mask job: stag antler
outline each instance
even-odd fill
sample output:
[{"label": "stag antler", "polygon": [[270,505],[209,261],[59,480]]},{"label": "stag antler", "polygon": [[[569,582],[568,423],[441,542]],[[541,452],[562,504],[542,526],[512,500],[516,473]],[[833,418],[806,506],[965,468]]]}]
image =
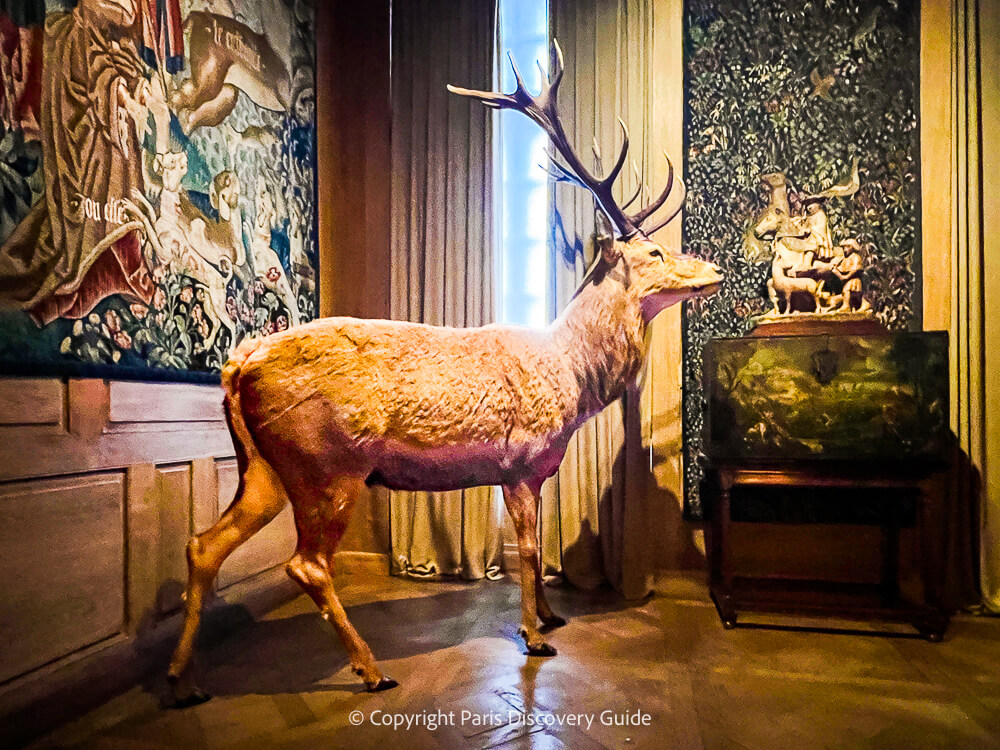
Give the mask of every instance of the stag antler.
[{"label": "stag antler", "polygon": [[[539,125],[549,136],[553,146],[567,164],[561,164],[550,155],[552,166],[548,173],[557,181],[570,182],[588,190],[593,194],[599,206],[622,237],[627,239],[642,231],[641,226],[667,199],[673,184],[673,164],[668,161],[670,171],[666,188],[657,199],[633,214],[626,214],[613,197],[612,188],[625,163],[629,144],[629,132],[622,118],[617,118],[623,134],[622,146],[614,165],[605,176],[598,178],[585,168],[570,144],[561,122],[556,103],[557,92],[564,73],[564,63],[561,49],[557,41],[553,40],[550,56],[553,75],[548,77],[538,62],[542,82],[539,96],[533,96],[527,91],[513,56],[508,53],[516,83],[516,90],[511,94],[474,90],[448,85],[448,91],[480,100],[487,106],[497,109],[511,109],[523,113]],[[630,205],[636,196],[632,196],[625,205]],[[673,218],[675,211],[667,221]]]}]

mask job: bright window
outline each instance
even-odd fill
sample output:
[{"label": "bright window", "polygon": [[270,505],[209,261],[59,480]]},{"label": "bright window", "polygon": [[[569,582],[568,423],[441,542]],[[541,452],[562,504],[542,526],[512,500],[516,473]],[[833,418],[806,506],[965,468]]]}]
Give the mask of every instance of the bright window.
[{"label": "bright window", "polygon": [[[499,233],[498,271],[500,308],[499,317],[502,322],[542,328],[546,323],[546,293],[549,286],[546,237],[547,231],[547,178],[544,168],[547,137],[539,127],[517,111],[501,110],[498,120],[497,154],[499,183],[494,191]],[[540,90],[541,78],[536,59],[547,69],[548,9],[546,0],[500,0],[499,54],[501,90],[508,93],[515,89],[515,81],[507,56],[508,50],[516,61],[530,93],[535,94]]]}]

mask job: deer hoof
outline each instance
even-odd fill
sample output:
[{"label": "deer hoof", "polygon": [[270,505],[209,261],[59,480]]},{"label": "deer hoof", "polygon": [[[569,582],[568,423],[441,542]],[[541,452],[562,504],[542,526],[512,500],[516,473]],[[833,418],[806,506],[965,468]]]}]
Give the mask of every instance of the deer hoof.
[{"label": "deer hoof", "polygon": [[532,656],[545,657],[549,657],[557,655],[556,649],[550,645],[544,642],[536,645],[527,644],[527,655]]},{"label": "deer hoof", "polygon": [[176,709],[182,709],[202,704],[211,699],[211,695],[190,684],[190,677],[168,675],[167,679],[170,690],[169,696],[162,704],[165,708]]},{"label": "deer hoof", "polygon": [[398,686],[399,684],[396,680],[389,677],[382,677],[378,682],[373,684],[369,683],[366,683],[366,690],[371,693],[380,692],[391,689]]},{"label": "deer hoof", "polygon": [[556,614],[552,614],[547,617],[541,617],[540,619],[545,626],[552,628],[560,627],[566,624],[566,620],[562,617]]},{"label": "deer hoof", "polygon": [[175,695],[166,705],[167,708],[174,709],[183,709],[199,705],[206,702],[211,699],[211,695],[196,688],[189,693],[182,697]]}]

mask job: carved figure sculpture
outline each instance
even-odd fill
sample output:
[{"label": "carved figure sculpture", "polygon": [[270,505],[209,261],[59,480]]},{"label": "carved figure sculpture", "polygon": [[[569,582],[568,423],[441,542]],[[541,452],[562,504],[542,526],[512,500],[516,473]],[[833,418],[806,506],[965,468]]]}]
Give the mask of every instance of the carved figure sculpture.
[{"label": "carved figure sculpture", "polygon": [[783,172],[771,172],[760,175],[759,183],[766,205],[750,224],[745,236],[745,254],[748,260],[755,262],[771,258],[773,254],[771,243],[787,236],[802,236],[802,229],[793,217],[788,195],[788,180]]},{"label": "carved figure sculpture", "polygon": [[830,198],[853,196],[860,187],[858,160],[854,158],[850,178],[815,194],[789,193],[790,183],[783,172],[767,172],[759,178],[766,205],[749,224],[745,237],[745,256],[752,262],[771,260],[771,277],[767,282],[767,292],[773,308],[760,321],[797,313],[836,314],[854,312],[866,313],[871,307],[863,298],[861,277],[863,266],[859,253],[860,245],[853,237],[834,244],[825,205]]},{"label": "carved figure sculpture", "polygon": [[[240,485],[233,503],[214,526],[191,540],[187,549],[189,572],[183,630],[169,667],[169,678],[179,706],[206,699],[187,679],[203,602],[224,559],[292,502],[298,536],[297,550],[285,568],[312,598],[342,638],[352,666],[370,692],[397,685],[380,670],[368,646],[348,620],[332,586],[333,555],[354,507],[357,491],[364,483],[409,490],[445,490],[499,484],[518,536],[521,578],[522,633],[530,656],[551,656],[556,653],[539,632],[538,621],[555,626],[565,622],[549,608],[542,586],[536,524],[541,484],[558,468],[573,432],[586,420],[619,398],[638,374],[645,355],[645,327],[661,310],[686,298],[713,293],[723,278],[715,264],[673,253],[648,237],[641,227],[672,193],[673,166],[665,190],[652,203],[629,216],[613,199],[612,186],[625,161],[629,137],[623,122],[624,143],[614,168],[600,179],[585,169],[567,139],[557,111],[556,96],[563,69],[562,54],[553,43],[553,77],[543,83],[540,95],[531,97],[514,65],[517,87],[512,95],[448,87],[455,93],[478,99],[492,107],[519,110],[542,127],[565,162],[558,171],[590,190],[620,236],[602,243],[601,253],[570,304],[549,328],[538,331],[502,325],[457,329],[404,322],[342,318],[320,319],[265,338],[243,341],[223,370],[226,412],[239,463]],[[660,225],[680,212],[679,204]]]},{"label": "carved figure sculpture", "polygon": [[864,311],[870,308],[870,304],[862,297],[862,283],[861,276],[863,268],[863,263],[860,255],[861,247],[857,240],[850,238],[840,243],[836,249],[837,254],[832,264],[832,272],[842,283],[841,297],[839,306],[829,308],[839,311]]},{"label": "carved figure sculpture", "polygon": [[808,295],[813,301],[814,310],[819,310],[821,306],[820,297],[823,291],[823,282],[811,277],[798,275],[803,269],[801,255],[779,247],[775,253],[772,263],[772,275],[767,284],[768,293],[775,312],[794,311],[794,295],[801,294]]},{"label": "carved figure sculpture", "polygon": [[828,262],[833,256],[833,245],[828,218],[823,204],[826,200],[811,196],[803,201],[803,215],[801,220],[815,248],[814,252],[817,259]]}]

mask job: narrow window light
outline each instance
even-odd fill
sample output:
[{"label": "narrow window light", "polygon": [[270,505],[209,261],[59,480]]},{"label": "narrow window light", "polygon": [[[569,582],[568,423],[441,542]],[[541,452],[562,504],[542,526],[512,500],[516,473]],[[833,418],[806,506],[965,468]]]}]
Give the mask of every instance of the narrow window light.
[{"label": "narrow window light", "polygon": [[[546,325],[548,273],[546,233],[547,221],[547,200],[545,164],[546,137],[536,125],[519,113],[506,110],[498,113],[495,145],[498,168],[495,172],[495,209],[498,220],[498,271],[497,276],[500,322],[540,328]],[[509,64],[505,64],[508,51],[518,60],[523,62],[521,71],[530,90],[538,92],[541,81],[535,59],[547,65],[548,31],[548,9],[546,0],[499,0],[499,63],[501,90],[508,92],[514,90],[515,82]]]}]

